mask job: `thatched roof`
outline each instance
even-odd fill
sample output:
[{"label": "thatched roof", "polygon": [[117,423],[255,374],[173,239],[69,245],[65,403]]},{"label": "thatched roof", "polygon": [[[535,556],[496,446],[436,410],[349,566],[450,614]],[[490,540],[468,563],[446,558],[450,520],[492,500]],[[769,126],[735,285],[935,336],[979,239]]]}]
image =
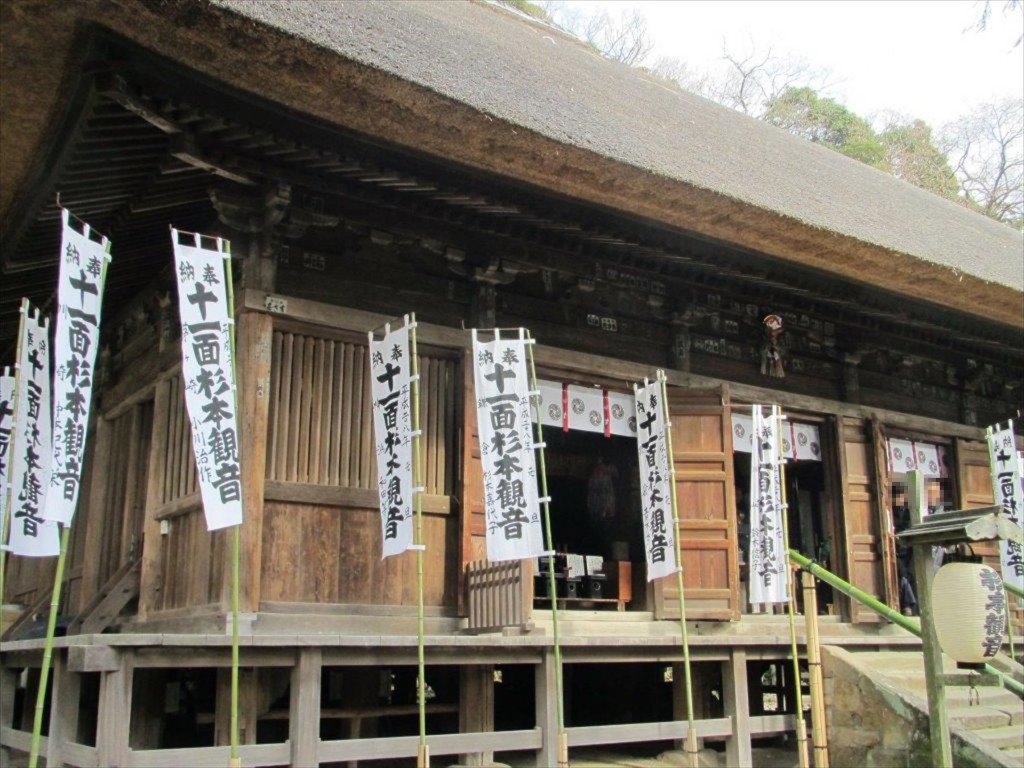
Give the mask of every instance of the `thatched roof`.
[{"label": "thatched roof", "polygon": [[834,232],[923,259],[1018,290],[1024,290],[1024,248],[1021,233],[858,162],[692,94],[672,89],[639,71],[604,59],[578,42],[547,27],[475,2],[274,2],[267,0],[215,0],[216,4],[354,60],[428,88],[499,119],[565,143]]},{"label": "thatched roof", "polygon": [[91,65],[84,58],[90,33],[106,29],[237,94],[249,94],[290,116],[334,125],[340,131],[534,189],[656,227],[721,242],[846,281],[880,286],[883,290],[1001,324],[1024,328],[1024,247],[1020,233],[847,158],[601,58],[589,48],[551,28],[483,2],[204,0],[8,0],[0,4],[0,94],[4,123],[0,138],[0,221],[10,225],[49,148],[61,145],[60,126],[75,82]]}]

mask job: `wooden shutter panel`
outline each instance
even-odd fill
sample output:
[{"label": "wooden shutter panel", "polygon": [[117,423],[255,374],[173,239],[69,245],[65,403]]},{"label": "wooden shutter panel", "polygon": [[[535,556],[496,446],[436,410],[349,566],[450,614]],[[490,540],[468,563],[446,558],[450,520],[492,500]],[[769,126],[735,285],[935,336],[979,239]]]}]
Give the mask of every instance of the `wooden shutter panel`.
[{"label": "wooden shutter panel", "polygon": [[[959,509],[972,509],[995,504],[988,446],[986,442],[956,439],[956,477]],[[977,542],[970,545],[975,555],[981,556],[983,562],[1001,572],[1001,568],[998,542]]]},{"label": "wooden shutter panel", "polygon": [[[668,390],[680,524],[678,530],[681,544],[688,619],[736,620],[739,616],[738,541],[735,502],[731,420],[727,389],[691,390],[673,387]],[[653,584],[653,601],[655,617],[661,619],[679,619],[679,597],[675,579],[669,576]]]},{"label": "wooden shutter panel", "polygon": [[[846,542],[847,576],[853,585],[879,599],[891,603],[895,595],[887,595],[887,579],[884,572],[883,553],[885,545],[882,534],[874,440],[880,433],[869,423],[857,418],[841,418],[837,423],[838,433],[837,440],[842,486],[842,505]],[[881,620],[877,614],[855,601],[850,600],[850,615],[853,622],[877,622]]]}]

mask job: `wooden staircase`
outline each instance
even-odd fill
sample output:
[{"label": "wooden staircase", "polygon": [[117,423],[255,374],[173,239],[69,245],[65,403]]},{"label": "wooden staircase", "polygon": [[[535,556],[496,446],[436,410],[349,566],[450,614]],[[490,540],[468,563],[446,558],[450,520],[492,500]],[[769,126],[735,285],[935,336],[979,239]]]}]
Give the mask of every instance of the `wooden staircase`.
[{"label": "wooden staircase", "polygon": [[68,634],[98,634],[103,632],[120,614],[123,609],[139,592],[141,565],[141,556],[123,564],[97,592],[70,624],[68,628]]}]

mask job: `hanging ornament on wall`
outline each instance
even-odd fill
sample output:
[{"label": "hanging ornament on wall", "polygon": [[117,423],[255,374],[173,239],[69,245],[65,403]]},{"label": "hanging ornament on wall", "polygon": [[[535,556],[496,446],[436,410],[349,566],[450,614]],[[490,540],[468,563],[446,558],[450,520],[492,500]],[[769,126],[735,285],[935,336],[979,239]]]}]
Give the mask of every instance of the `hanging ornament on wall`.
[{"label": "hanging ornament on wall", "polygon": [[990,567],[979,563],[956,562],[943,565],[934,578],[932,586],[934,624],[941,649],[963,666],[983,664],[1000,650],[1006,633],[1006,608],[1003,584],[1000,574]]},{"label": "hanging ornament on wall", "polygon": [[765,339],[762,347],[761,374],[776,378],[786,377],[783,365],[780,338],[783,331],[783,322],[781,316],[774,314],[769,314],[763,320]]}]

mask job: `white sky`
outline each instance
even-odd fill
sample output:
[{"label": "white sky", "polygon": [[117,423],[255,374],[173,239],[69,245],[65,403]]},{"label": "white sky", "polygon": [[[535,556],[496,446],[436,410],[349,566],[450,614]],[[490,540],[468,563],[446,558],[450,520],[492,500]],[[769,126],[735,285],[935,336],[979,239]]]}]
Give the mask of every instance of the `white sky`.
[{"label": "white sky", "polygon": [[720,67],[723,41],[735,52],[772,49],[773,53],[799,55],[813,64],[830,68],[834,84],[827,92],[862,117],[889,110],[918,117],[937,127],[967,112],[979,102],[1024,94],[1024,46],[1013,47],[1024,26],[1024,16],[1019,12],[1003,15],[1004,0],[993,0],[991,20],[985,32],[974,30],[982,5],[972,0],[833,0],[825,1],[671,0],[568,0],[567,4],[606,9],[614,17],[624,8],[638,7],[646,17],[656,47],[648,63],[663,55],[675,55],[700,70]]}]

